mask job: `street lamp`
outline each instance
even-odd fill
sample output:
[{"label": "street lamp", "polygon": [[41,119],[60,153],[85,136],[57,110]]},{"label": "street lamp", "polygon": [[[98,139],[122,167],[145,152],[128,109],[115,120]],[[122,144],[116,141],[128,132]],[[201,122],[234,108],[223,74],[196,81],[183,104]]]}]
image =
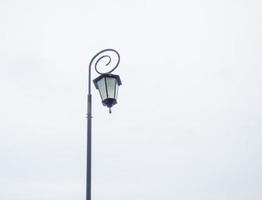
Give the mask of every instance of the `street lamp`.
[{"label": "street lamp", "polygon": [[[93,64],[95,60],[94,66],[96,71],[100,76],[93,80],[95,86],[99,91],[102,101],[102,105],[109,107],[109,113],[111,113],[111,107],[117,103],[118,87],[122,84],[119,76],[117,75],[111,74],[118,66],[120,62],[120,55],[116,50],[112,49],[104,49],[96,54],[91,60],[89,64],[88,84],[87,115],[87,151],[86,186],[86,200],[91,200],[91,174],[92,148],[91,144],[92,140],[92,133],[91,135],[92,127],[92,106],[91,83],[91,69]],[[100,72],[98,69],[98,63],[103,59],[108,59],[108,62],[104,65],[108,67],[111,63],[111,55],[105,54],[110,52],[114,52],[117,56],[117,61],[112,69],[105,72]]]}]

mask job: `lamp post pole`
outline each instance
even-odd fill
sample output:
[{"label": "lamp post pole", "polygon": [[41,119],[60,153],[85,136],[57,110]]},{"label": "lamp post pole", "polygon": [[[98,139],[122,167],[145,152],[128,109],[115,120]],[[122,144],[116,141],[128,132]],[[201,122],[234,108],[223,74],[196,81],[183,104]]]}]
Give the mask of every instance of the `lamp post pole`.
[{"label": "lamp post pole", "polygon": [[92,97],[91,93],[88,93],[88,97],[87,114],[87,157],[86,174],[86,200],[91,200],[91,168],[92,150],[92,132],[91,134],[92,128]]},{"label": "lamp post pole", "polygon": [[[109,52],[110,51],[116,53],[118,57],[118,60],[114,68],[107,72],[105,73],[109,74],[117,68],[120,62],[120,56],[118,52],[116,50],[112,49],[104,49],[96,54],[91,60],[89,64],[88,77],[88,87],[87,106],[87,152],[86,157],[87,155],[86,166],[86,200],[91,200],[91,180],[92,154],[92,103],[91,84],[91,71],[92,65],[95,59],[101,54],[105,52]],[[99,57],[95,63],[95,68],[96,72],[102,75],[103,73],[99,72],[97,68],[97,65],[100,60],[104,58],[108,58],[110,60],[109,61],[106,65],[106,66],[110,64],[111,62],[111,57],[108,55],[104,55],[100,57]],[[111,108],[112,104],[111,106],[108,108]]]}]

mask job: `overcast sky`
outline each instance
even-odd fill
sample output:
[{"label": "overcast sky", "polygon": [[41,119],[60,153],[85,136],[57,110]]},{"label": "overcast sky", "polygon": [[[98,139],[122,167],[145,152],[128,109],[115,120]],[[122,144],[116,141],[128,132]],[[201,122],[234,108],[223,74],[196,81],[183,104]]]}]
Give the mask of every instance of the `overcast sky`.
[{"label": "overcast sky", "polygon": [[[86,109],[87,79],[88,64],[93,55],[105,48],[115,48],[121,55],[121,63],[115,73],[119,74],[123,84],[119,90],[118,104],[114,106],[110,115],[107,108],[102,106],[98,91],[92,85],[93,99],[93,200],[262,200],[262,194],[262,78],[262,2],[258,0],[187,0],[183,1],[169,0],[47,0],[43,1],[31,0],[0,0],[0,182],[0,200],[85,200]],[[93,79],[97,76],[93,69]]]}]

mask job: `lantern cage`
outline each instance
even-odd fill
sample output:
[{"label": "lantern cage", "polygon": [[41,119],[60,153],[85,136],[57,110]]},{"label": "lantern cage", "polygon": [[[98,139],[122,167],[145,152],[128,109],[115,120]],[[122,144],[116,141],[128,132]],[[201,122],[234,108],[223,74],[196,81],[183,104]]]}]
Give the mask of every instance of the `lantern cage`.
[{"label": "lantern cage", "polygon": [[116,104],[117,104],[118,88],[121,84],[122,84],[119,76],[117,75],[107,73],[101,75],[95,79],[93,81],[96,88],[97,89],[98,89],[102,100],[102,104],[110,109],[110,113],[111,111],[111,107]]}]

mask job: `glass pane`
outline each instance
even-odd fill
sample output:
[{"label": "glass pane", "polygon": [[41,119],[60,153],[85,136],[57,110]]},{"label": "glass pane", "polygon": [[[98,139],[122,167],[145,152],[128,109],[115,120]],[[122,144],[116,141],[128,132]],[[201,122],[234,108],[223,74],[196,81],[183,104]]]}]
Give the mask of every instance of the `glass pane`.
[{"label": "glass pane", "polygon": [[114,100],[115,96],[115,86],[116,82],[115,78],[112,78],[106,77],[107,84],[108,98],[113,98]]},{"label": "glass pane", "polygon": [[103,100],[107,98],[107,96],[105,84],[105,78],[103,78],[97,82],[99,93],[100,91],[100,95],[102,99]]},{"label": "glass pane", "polygon": [[115,99],[117,99],[118,95],[118,90],[119,86],[120,85],[116,84],[115,95]]}]

